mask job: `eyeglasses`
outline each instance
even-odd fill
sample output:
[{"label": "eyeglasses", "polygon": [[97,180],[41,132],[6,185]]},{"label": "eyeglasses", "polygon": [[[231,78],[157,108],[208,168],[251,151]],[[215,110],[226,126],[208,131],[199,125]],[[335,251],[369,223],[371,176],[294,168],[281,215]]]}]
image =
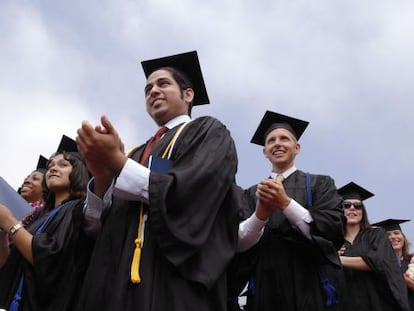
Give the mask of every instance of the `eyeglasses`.
[{"label": "eyeglasses", "polygon": [[344,209],[348,209],[352,206],[356,209],[362,209],[363,205],[361,202],[343,202],[342,205]]}]

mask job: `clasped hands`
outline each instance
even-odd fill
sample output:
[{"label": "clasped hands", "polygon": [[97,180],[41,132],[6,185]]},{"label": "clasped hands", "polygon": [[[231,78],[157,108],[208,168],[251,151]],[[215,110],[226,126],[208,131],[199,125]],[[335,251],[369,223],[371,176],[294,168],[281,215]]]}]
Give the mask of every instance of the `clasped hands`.
[{"label": "clasped hands", "polygon": [[290,203],[291,199],[286,193],[284,188],[282,182],[267,178],[262,180],[257,186],[256,194],[258,199],[258,202],[256,208],[256,216],[260,219],[265,220],[269,218],[277,209],[283,209],[287,207]]},{"label": "clasped hands", "polygon": [[124,145],[115,129],[106,116],[101,116],[101,124],[94,127],[87,121],[83,121],[81,127],[77,130],[78,135],[76,139],[79,151],[85,160],[87,166],[90,173],[97,179],[109,181],[116,177],[122,169],[127,159],[124,150]]}]

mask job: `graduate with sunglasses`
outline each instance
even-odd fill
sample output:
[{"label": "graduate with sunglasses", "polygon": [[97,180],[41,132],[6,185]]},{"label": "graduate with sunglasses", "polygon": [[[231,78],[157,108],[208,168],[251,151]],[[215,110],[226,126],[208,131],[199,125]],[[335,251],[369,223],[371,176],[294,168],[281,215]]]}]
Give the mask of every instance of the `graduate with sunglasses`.
[{"label": "graduate with sunglasses", "polygon": [[383,228],[376,228],[371,226],[368,220],[368,216],[363,201],[373,196],[372,193],[353,182],[351,182],[337,190],[344,199],[343,203],[344,213],[347,220],[345,232],[345,242],[339,253],[345,276],[346,299],[343,301],[345,310],[367,310],[386,311],[409,310],[406,286],[392,247],[386,232]]}]

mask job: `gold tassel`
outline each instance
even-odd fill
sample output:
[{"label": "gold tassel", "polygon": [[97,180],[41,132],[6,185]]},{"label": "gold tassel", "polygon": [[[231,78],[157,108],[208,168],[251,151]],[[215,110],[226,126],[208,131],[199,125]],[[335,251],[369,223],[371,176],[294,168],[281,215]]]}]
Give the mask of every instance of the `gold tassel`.
[{"label": "gold tassel", "polygon": [[[141,250],[143,242],[142,239],[143,228],[144,208],[143,204],[141,201],[140,210],[140,216],[138,228],[138,233],[137,237],[134,242],[135,242],[135,248],[133,257],[131,265],[130,279],[133,284],[139,284],[141,281],[140,274],[139,274],[141,254]],[[166,158],[170,149],[171,149],[178,136],[184,128],[188,122],[181,125],[181,126],[174,135],[174,136],[168,145],[161,158]],[[128,157],[139,148],[135,147],[128,153]]]},{"label": "gold tassel", "polygon": [[131,282],[135,284],[140,284],[141,280],[139,272],[141,255],[142,241],[143,218],[144,218],[143,212],[144,208],[142,203],[141,202],[140,210],[140,214],[138,230],[138,235],[134,242],[135,242],[135,248],[131,265]]}]

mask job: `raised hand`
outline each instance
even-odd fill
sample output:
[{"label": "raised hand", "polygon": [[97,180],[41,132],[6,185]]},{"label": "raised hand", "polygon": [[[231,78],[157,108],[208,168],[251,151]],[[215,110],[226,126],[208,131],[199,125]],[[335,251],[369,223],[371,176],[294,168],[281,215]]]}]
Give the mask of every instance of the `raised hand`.
[{"label": "raised hand", "polygon": [[285,208],[289,204],[290,200],[285,191],[282,183],[273,179],[264,179],[258,184],[257,189],[257,196],[259,200],[276,208]]},{"label": "raised hand", "polygon": [[81,127],[77,130],[78,136],[76,139],[78,145],[78,149],[84,158],[89,171],[95,178],[95,185],[100,184],[105,187],[109,186],[113,178],[117,176],[123,167],[127,159],[124,150],[124,145],[115,129],[107,117],[103,116],[101,118],[101,124],[94,127],[87,121],[83,121]]},{"label": "raised hand", "polygon": [[257,185],[257,189],[256,194],[258,198],[258,203],[256,209],[256,216],[261,219],[265,219],[269,217],[278,209],[282,209],[286,208],[290,201],[290,199],[287,195],[281,182],[273,179],[264,179]]}]

